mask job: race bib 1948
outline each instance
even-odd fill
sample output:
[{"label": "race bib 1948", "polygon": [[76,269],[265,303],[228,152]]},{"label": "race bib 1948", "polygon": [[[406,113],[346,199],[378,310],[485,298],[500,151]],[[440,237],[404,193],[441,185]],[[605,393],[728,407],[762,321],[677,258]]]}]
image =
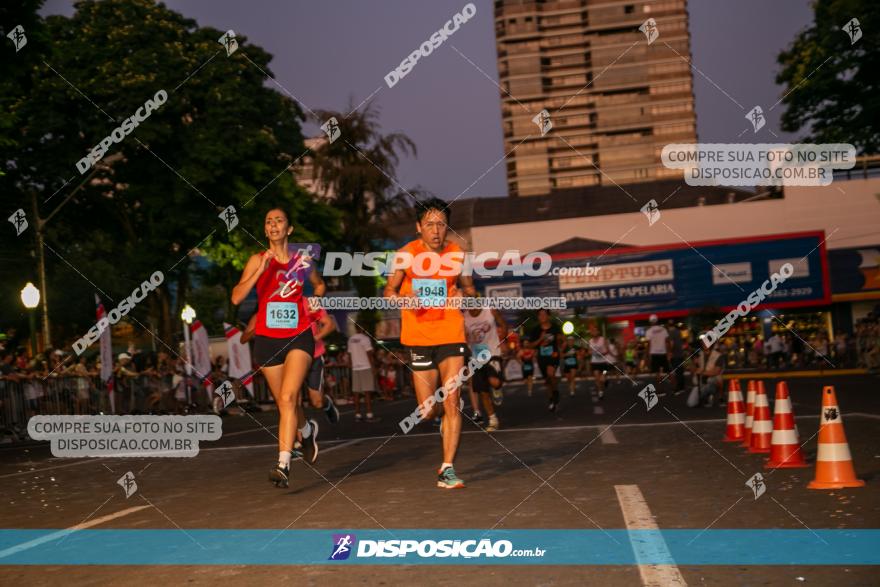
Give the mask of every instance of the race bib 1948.
[{"label": "race bib 1948", "polygon": [[413,290],[419,298],[425,305],[441,307],[445,305],[447,296],[447,283],[445,279],[413,279],[412,284]]}]

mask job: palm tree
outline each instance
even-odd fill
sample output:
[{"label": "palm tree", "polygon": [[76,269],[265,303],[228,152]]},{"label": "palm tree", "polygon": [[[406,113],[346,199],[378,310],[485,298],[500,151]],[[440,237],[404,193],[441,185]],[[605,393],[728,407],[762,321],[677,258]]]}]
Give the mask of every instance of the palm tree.
[{"label": "palm tree", "polygon": [[324,140],[315,147],[312,155],[313,179],[341,213],[343,233],[351,251],[368,251],[374,241],[387,234],[385,219],[412,203],[413,194],[398,184],[395,175],[401,154],[416,155],[416,146],[410,138],[401,133],[380,134],[377,109],[369,103],[364,109],[347,114],[323,110],[316,113],[320,125],[332,118],[336,119],[341,134],[332,142]]},{"label": "palm tree", "polygon": [[[340,133],[333,141],[323,140],[315,143],[311,159],[313,180],[318,189],[341,214],[342,232],[345,245],[351,252],[364,252],[372,250],[374,243],[388,236],[387,223],[390,218],[415,202],[416,195],[422,196],[421,190],[405,190],[396,180],[396,169],[402,154],[416,155],[416,144],[403,133],[380,134],[377,110],[371,103],[361,110],[352,109],[349,114],[324,110],[315,113],[320,125],[335,117]],[[351,278],[358,296],[374,296],[383,279],[367,276]],[[360,311],[357,321],[369,331],[374,332],[379,319],[378,311]]]}]

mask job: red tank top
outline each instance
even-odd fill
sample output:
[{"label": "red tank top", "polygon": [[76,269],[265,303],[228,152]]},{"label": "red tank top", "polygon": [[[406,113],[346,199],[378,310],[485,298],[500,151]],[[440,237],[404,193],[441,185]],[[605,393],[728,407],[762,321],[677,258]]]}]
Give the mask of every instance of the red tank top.
[{"label": "red tank top", "polygon": [[255,331],[257,335],[275,338],[291,338],[310,328],[311,324],[306,299],[303,295],[303,284],[313,266],[314,261],[310,258],[290,251],[290,258],[287,264],[283,264],[274,258],[258,280],[256,286],[258,301],[256,327]]}]

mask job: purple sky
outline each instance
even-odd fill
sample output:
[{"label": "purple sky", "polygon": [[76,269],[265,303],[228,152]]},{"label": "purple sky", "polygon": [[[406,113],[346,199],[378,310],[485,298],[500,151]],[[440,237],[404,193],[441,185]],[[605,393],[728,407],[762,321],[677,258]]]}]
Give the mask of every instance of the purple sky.
[{"label": "purple sky", "polygon": [[[271,67],[280,83],[309,108],[346,110],[351,98],[356,105],[379,89],[373,99],[380,111],[384,131],[401,131],[412,137],[418,148],[418,157],[402,160],[397,179],[406,188],[421,186],[444,198],[507,195],[501,127],[499,91],[492,80],[497,81],[492,0],[474,0],[476,15],[427,58],[421,59],[411,73],[389,90],[382,78],[465,5],[466,0],[247,0],[169,0],[165,4],[202,24],[224,30],[231,29],[275,55]],[[773,82],[778,68],[775,56],[813,19],[808,0],[738,0],[692,0],[688,3],[694,65],[747,110],[760,103],[767,117],[767,126],[757,135],[741,132],[749,127],[743,110],[698,72],[694,72],[698,137],[701,142],[784,142],[796,138],[778,129],[782,105],[768,111],[784,92]],[[72,0],[47,0],[42,13],[72,15]]]}]

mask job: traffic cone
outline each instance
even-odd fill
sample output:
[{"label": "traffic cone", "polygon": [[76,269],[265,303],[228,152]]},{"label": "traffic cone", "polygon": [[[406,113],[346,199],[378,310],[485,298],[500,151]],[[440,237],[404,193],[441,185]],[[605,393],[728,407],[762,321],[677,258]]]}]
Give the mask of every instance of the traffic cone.
[{"label": "traffic cone", "polygon": [[809,466],[804,459],[800,447],[798,432],[795,424],[789,392],[786,382],[780,380],[777,384],[774,408],[773,427],[770,457],[765,466],[767,468],[800,468]]},{"label": "traffic cone", "polygon": [[753,413],[756,390],[756,385],[754,380],[749,380],[747,386],[744,433],[742,446],[746,448],[750,448],[750,441],[753,422]]},{"label": "traffic cone", "polygon": [[727,408],[727,424],[725,436],[723,438],[723,442],[735,442],[743,440],[745,432],[745,407],[738,379],[731,379],[729,385]]},{"label": "traffic cone", "polygon": [[825,386],[823,390],[822,410],[818,440],[818,452],[816,460],[816,475],[814,480],[807,485],[809,489],[839,489],[853,487],[863,487],[865,482],[856,478],[849,448],[845,435],[842,418],[833,386]]},{"label": "traffic cone", "polygon": [[753,410],[753,425],[751,430],[749,452],[752,453],[769,453],[771,448],[771,440],[773,428],[768,400],[763,381],[757,381],[757,388]]}]

